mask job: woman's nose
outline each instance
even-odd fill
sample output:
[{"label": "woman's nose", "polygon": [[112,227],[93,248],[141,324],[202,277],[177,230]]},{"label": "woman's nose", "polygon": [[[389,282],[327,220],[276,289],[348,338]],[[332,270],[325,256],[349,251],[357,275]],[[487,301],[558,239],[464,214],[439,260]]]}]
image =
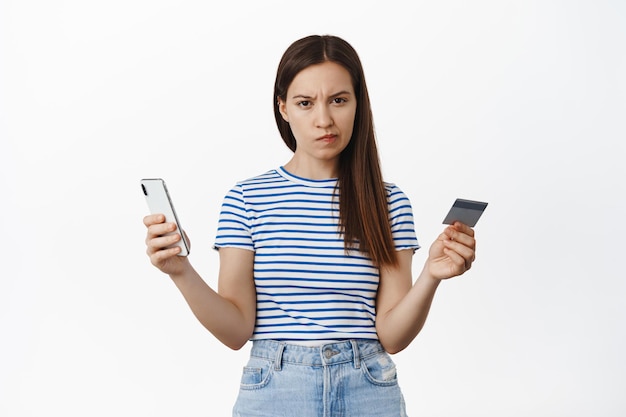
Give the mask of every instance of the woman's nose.
[{"label": "woman's nose", "polygon": [[315,122],[317,127],[325,128],[333,125],[332,115],[328,106],[322,105],[317,106],[316,113],[316,118]]}]

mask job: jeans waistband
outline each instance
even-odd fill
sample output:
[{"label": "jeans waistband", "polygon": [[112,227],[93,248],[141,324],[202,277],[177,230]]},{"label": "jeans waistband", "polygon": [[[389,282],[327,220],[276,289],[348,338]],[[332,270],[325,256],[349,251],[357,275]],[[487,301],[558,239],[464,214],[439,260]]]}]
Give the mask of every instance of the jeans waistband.
[{"label": "jeans waistband", "polygon": [[274,361],[275,368],[279,370],[283,363],[296,364],[310,366],[321,366],[337,364],[349,362],[354,362],[355,367],[359,369],[361,360],[384,351],[383,347],[377,340],[357,339],[343,341],[325,344],[316,347],[312,347],[290,344],[287,342],[272,340],[259,340],[253,341],[250,356],[255,357],[262,358]]}]

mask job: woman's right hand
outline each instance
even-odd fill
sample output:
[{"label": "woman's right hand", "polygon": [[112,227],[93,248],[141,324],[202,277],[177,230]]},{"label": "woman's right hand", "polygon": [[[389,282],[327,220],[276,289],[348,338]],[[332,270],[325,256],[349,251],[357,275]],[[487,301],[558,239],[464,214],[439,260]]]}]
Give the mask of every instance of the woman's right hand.
[{"label": "woman's right hand", "polygon": [[177,256],[181,250],[178,246],[168,247],[180,240],[181,236],[177,233],[167,234],[176,230],[176,223],[166,223],[164,214],[152,214],[144,217],[143,222],[147,229],[147,234],[145,242],[147,247],[146,252],[149,257],[152,264],[163,272],[169,275],[174,275],[181,274],[185,268],[189,266],[189,262],[187,257]]}]

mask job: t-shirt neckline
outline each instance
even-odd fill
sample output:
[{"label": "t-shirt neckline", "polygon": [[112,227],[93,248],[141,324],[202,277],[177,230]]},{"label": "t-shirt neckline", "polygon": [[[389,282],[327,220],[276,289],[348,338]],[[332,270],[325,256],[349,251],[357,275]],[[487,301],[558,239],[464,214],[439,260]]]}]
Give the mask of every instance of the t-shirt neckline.
[{"label": "t-shirt neckline", "polygon": [[337,183],[337,178],[332,178],[319,180],[315,180],[297,176],[287,171],[284,166],[280,166],[277,170],[278,174],[284,178],[292,182],[310,187],[322,188],[335,187]]}]

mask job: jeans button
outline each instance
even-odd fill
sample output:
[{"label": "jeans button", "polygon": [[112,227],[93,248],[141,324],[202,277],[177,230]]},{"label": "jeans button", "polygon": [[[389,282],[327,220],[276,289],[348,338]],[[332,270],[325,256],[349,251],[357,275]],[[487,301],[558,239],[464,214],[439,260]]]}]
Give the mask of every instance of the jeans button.
[{"label": "jeans button", "polygon": [[337,354],[338,352],[333,351],[331,348],[326,348],[324,351],[324,356],[328,359],[329,359],[333,356]]}]

